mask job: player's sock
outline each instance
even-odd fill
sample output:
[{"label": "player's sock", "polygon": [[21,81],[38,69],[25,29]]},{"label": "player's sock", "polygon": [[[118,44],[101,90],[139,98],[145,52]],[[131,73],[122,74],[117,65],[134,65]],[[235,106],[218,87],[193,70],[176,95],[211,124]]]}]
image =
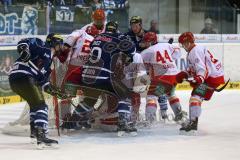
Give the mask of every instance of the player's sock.
[{"label": "player's sock", "polygon": [[168,119],[167,110],[160,110],[160,115],[162,120],[167,120]]},{"label": "player's sock", "polygon": [[158,101],[160,108],[160,113],[161,119],[165,120],[168,119],[167,111],[168,109],[167,99],[166,95],[161,95],[160,97],[159,95]]},{"label": "player's sock", "polygon": [[130,133],[133,132],[137,132],[137,128],[136,130],[134,123],[131,120],[131,107],[129,102],[124,101],[120,101],[118,104],[118,115],[119,113],[118,122],[118,130],[117,128],[119,136],[121,136],[120,134],[124,133],[122,132],[126,132]]},{"label": "player's sock", "polygon": [[156,114],[157,108],[157,104],[155,96],[148,96],[147,98],[147,102],[145,114],[146,120],[147,121],[151,123],[155,121],[156,121]]},{"label": "player's sock", "polygon": [[182,108],[180,103],[179,98],[175,97],[177,96],[173,96],[169,98],[169,102],[173,112],[174,112],[175,118],[174,116],[174,121],[181,121],[187,114],[186,112],[182,111]]},{"label": "player's sock", "polygon": [[43,105],[36,106],[36,111],[35,118],[34,122],[35,128],[39,128],[39,127],[44,129],[45,133],[48,133],[48,108],[46,104],[41,104]]},{"label": "player's sock", "polygon": [[200,98],[192,97],[190,99],[190,106],[189,104],[190,110],[190,120],[187,124],[183,124],[183,125],[180,129],[180,131],[190,132],[194,131],[193,132],[197,131],[198,127],[198,117],[200,117],[201,111],[201,104],[202,100]]},{"label": "player's sock", "polygon": [[36,115],[35,109],[31,108],[30,109],[30,114],[29,112],[30,118],[30,137],[31,139],[34,138],[32,139],[36,138],[36,132],[35,123],[34,122],[36,118],[35,119]]}]

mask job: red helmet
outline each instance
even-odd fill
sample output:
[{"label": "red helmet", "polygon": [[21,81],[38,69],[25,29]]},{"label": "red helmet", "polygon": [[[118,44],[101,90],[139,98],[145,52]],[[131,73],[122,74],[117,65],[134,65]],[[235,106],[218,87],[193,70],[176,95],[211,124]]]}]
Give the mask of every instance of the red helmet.
[{"label": "red helmet", "polygon": [[144,34],[143,40],[144,42],[148,42],[153,44],[157,43],[157,37],[156,33],[152,32],[148,32]]},{"label": "red helmet", "polygon": [[95,27],[97,26],[91,25],[93,26],[88,26],[86,29],[86,33],[94,37],[95,36],[99,34],[99,30]]},{"label": "red helmet", "polygon": [[178,39],[178,42],[182,44],[182,43],[187,42],[191,42],[192,44],[195,40],[194,36],[192,32],[185,32],[181,34]]},{"label": "red helmet", "polygon": [[105,19],[105,13],[103,9],[99,9],[95,10],[92,14],[92,19],[95,21],[104,21]]}]

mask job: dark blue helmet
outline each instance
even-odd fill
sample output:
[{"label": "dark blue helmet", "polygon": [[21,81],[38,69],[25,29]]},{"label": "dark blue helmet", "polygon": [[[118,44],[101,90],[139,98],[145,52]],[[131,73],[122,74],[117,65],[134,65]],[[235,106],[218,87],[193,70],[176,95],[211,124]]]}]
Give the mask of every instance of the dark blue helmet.
[{"label": "dark blue helmet", "polygon": [[62,45],[63,43],[63,37],[60,35],[55,33],[52,33],[48,34],[48,35],[46,39],[46,42],[45,42],[47,46],[47,47],[52,48],[53,48],[57,45]]},{"label": "dark blue helmet", "polygon": [[117,33],[118,31],[118,23],[113,21],[111,21],[107,23],[106,26],[106,32]]}]

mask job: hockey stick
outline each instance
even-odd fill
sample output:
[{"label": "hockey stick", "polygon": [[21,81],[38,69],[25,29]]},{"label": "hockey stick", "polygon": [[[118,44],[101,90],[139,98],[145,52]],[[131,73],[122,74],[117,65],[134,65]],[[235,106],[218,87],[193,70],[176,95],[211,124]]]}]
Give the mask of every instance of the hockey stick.
[{"label": "hockey stick", "polygon": [[[215,88],[208,86],[204,84],[199,84],[201,85],[205,85],[203,86],[208,88],[206,89],[212,90],[216,92],[220,92],[224,89],[225,89],[228,84],[230,80],[230,77],[227,82],[221,87],[219,88]],[[190,83],[194,83],[194,80],[192,79],[186,79],[184,80]]]}]

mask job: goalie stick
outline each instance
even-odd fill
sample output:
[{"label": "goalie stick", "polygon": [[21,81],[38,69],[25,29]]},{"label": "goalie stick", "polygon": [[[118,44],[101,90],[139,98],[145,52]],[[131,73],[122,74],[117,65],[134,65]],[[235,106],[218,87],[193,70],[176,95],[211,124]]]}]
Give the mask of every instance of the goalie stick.
[{"label": "goalie stick", "polygon": [[[230,80],[230,77],[227,82],[221,87],[219,88],[215,88],[208,86],[204,84],[200,84],[200,85],[204,85],[204,87],[208,87],[207,88],[216,92],[220,92],[225,89],[228,84]],[[194,83],[194,80],[192,79],[186,79],[184,80],[190,83]]]}]

